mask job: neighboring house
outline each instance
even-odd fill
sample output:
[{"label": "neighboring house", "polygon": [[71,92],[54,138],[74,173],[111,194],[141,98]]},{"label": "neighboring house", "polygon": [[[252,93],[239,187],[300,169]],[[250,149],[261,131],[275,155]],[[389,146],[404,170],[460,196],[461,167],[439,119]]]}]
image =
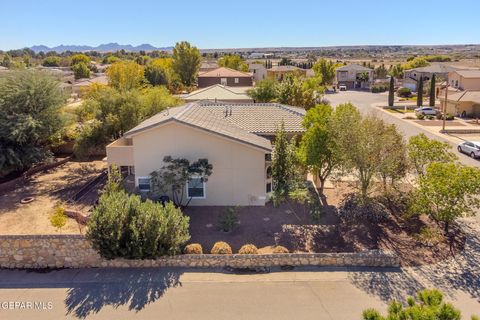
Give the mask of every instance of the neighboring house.
[{"label": "neighboring house", "polygon": [[201,64],[199,71],[200,73],[203,72],[210,71],[218,68],[219,67],[217,61],[212,61],[204,60],[206,61],[202,61]]},{"label": "neighboring house", "polygon": [[246,91],[254,87],[232,87],[224,86],[217,84],[212,86],[194,91],[188,94],[179,97],[187,102],[191,102],[205,100],[209,100],[226,102],[241,103],[249,103],[254,102],[252,98],[248,96]]},{"label": "neighboring house", "polygon": [[[336,76],[335,83],[337,88],[344,86],[348,89],[368,89],[374,80],[374,70],[357,64],[350,64],[336,68]],[[364,74],[368,75],[367,79],[362,78]]]},{"label": "neighboring house", "polygon": [[267,69],[267,77],[277,79],[275,80],[282,81],[287,74],[292,74],[297,76],[301,76],[305,77],[306,75],[306,70],[304,69],[299,68],[295,66],[286,65],[284,66],[275,66],[269,69]]},{"label": "neighboring house", "polygon": [[143,122],[106,147],[108,165],[115,164],[134,175],[135,186],[141,192],[149,193],[150,187],[150,174],[164,166],[163,157],[186,158],[192,162],[205,157],[213,167],[213,172],[206,183],[197,179],[186,184],[185,192],[189,200],[191,190],[196,196],[191,199],[190,205],[201,206],[265,205],[268,195],[272,190],[271,167],[272,140],[279,125],[283,120],[287,132],[290,136],[301,135],[304,131],[302,124],[305,113],[304,109],[271,103],[249,104],[233,104],[202,102],[194,102],[178,107],[174,107],[159,113]]},{"label": "neighboring house", "polygon": [[258,82],[266,78],[267,76],[267,70],[264,64],[260,63],[248,63],[249,67],[249,73],[250,71],[253,75],[253,78],[255,82]]},{"label": "neighboring house", "polygon": [[402,85],[416,92],[417,90],[417,84],[421,76],[424,81],[429,81],[432,77],[434,73],[437,81],[440,82],[440,80],[446,79],[449,73],[450,72],[458,70],[458,68],[453,67],[440,63],[433,63],[426,67],[417,68],[406,70],[404,72],[403,83]]},{"label": "neighboring house", "polygon": [[467,90],[465,91],[456,92],[452,94],[448,93],[447,100],[446,109],[445,108],[445,97],[442,95],[439,96],[441,106],[441,110],[446,110],[447,114],[451,114],[457,116],[467,117],[472,118],[480,118],[480,91],[471,91]]},{"label": "neighboring house", "polygon": [[253,86],[252,73],[244,72],[224,67],[220,67],[213,70],[208,71],[199,73],[198,78],[198,88],[205,88],[217,84],[233,87],[246,87]]},{"label": "neighboring house", "polygon": [[476,69],[477,70],[471,69],[473,70],[459,70],[453,71],[448,73],[448,77],[449,85],[454,88],[461,90],[480,90],[480,70]]}]

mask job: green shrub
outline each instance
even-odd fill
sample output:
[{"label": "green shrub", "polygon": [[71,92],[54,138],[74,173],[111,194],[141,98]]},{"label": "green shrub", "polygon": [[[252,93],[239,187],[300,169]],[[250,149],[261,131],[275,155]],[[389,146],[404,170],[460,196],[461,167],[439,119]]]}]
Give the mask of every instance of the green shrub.
[{"label": "green shrub", "polygon": [[442,231],[437,228],[433,227],[425,227],[421,228],[420,233],[416,236],[417,240],[424,244],[428,246],[434,246],[438,244],[443,241],[444,237]]},{"label": "green shrub", "polygon": [[424,120],[425,119],[425,115],[421,114],[417,114],[416,116],[418,120]]},{"label": "green shrub", "polygon": [[408,98],[412,96],[412,94],[411,89],[404,87],[397,89],[397,94],[399,97]]},{"label": "green shrub", "polygon": [[108,259],[119,257],[130,259],[137,259],[154,258],[165,255],[172,255],[180,253],[183,246],[190,237],[189,232],[189,217],[183,215],[183,213],[170,202],[165,205],[148,200],[143,202],[139,195],[128,195],[125,191],[120,189],[117,182],[108,183],[93,212],[88,223],[87,238],[91,241],[94,248],[104,257]]},{"label": "green shrub", "polygon": [[445,119],[449,121],[454,120],[454,116],[450,114],[446,114],[446,115]]},{"label": "green shrub", "polygon": [[185,246],[184,250],[184,254],[203,254],[203,249],[201,245],[197,243],[193,243],[186,246]]},{"label": "green shrub", "polygon": [[273,253],[276,254],[285,254],[289,253],[289,250],[286,248],[282,246],[277,246],[273,249]]},{"label": "green shrub", "polygon": [[232,254],[232,250],[229,244],[225,242],[221,241],[215,243],[211,250],[211,254]]},{"label": "green shrub", "polygon": [[431,120],[435,119],[435,116],[431,115],[426,115],[426,118],[429,120]]},{"label": "green shrub", "polygon": [[55,207],[54,212],[50,215],[49,219],[52,226],[58,229],[62,228],[66,224],[67,220],[67,216],[65,214],[65,209],[63,206],[59,205]]},{"label": "green shrub", "polygon": [[388,89],[388,85],[384,84],[376,84],[371,87],[371,92],[374,93],[379,93],[386,92]]},{"label": "green shrub", "polygon": [[219,222],[219,226],[221,230],[225,232],[229,232],[233,230],[238,223],[238,213],[240,209],[237,205],[236,207],[231,207],[227,208],[221,217]]},{"label": "green shrub", "polygon": [[238,253],[241,254],[258,254],[258,250],[256,246],[252,244],[244,244],[240,249]]},{"label": "green shrub", "polygon": [[320,219],[322,214],[321,211],[322,205],[313,182],[309,181],[306,182],[308,193],[309,191],[309,196],[307,202],[308,207],[310,216],[311,216],[312,220],[318,222]]}]

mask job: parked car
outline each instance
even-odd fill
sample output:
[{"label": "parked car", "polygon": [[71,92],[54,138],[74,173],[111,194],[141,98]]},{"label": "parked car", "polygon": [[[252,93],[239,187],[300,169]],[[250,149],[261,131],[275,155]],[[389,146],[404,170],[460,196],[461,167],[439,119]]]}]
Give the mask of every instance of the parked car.
[{"label": "parked car", "polygon": [[415,114],[418,115],[422,115],[426,116],[427,115],[431,115],[435,116],[438,112],[438,110],[432,107],[420,107],[415,109]]},{"label": "parked car", "polygon": [[468,154],[471,157],[475,159],[476,158],[480,158],[480,141],[465,141],[457,147],[458,151],[462,153]]},{"label": "parked car", "polygon": [[347,91],[347,86],[345,85],[340,85],[339,87],[339,91]]}]

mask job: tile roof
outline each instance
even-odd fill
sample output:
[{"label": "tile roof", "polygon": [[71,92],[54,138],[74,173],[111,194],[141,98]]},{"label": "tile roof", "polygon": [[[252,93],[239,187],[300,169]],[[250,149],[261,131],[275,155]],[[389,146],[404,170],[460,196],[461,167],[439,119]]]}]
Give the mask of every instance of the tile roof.
[{"label": "tile roof", "polygon": [[372,71],[372,69],[365,67],[361,65],[355,64],[350,64],[336,68],[336,70],[343,71],[361,71],[359,72],[366,71]]},{"label": "tile roof", "polygon": [[266,70],[269,70],[267,71],[280,72],[284,72],[300,70],[305,70],[298,67],[289,65],[284,65],[280,66],[274,66],[271,68]]},{"label": "tile roof", "polygon": [[180,123],[194,127],[269,151],[273,148],[269,140],[261,136],[261,134],[270,135],[274,134],[276,129],[279,124],[283,120],[285,124],[285,130],[290,133],[300,133],[304,131],[302,125],[303,117],[305,114],[305,109],[272,103],[223,103],[221,102],[213,103],[206,101],[200,101],[173,108],[163,111],[144,121],[137,126],[126,133],[125,136],[129,136],[152,128],[169,121],[176,121]]},{"label": "tile roof", "polygon": [[194,91],[188,94],[181,97],[183,99],[187,101],[210,100],[218,100],[222,101],[235,100],[235,101],[244,100],[249,103],[254,100],[246,94],[247,90],[253,87],[230,87],[217,84],[205,88]]},{"label": "tile roof", "polygon": [[[460,102],[460,101],[465,102],[471,102],[480,103],[480,91],[461,91],[463,92],[454,93],[450,95],[449,94],[447,100],[451,101],[455,101]],[[442,101],[445,98],[441,97],[440,97]]]},{"label": "tile roof", "polygon": [[479,69],[475,70],[471,69],[473,70],[456,70],[455,72],[461,76],[465,78],[480,78],[480,71]]},{"label": "tile roof", "polygon": [[211,70],[199,73],[198,77],[252,77],[252,74],[248,72],[244,72],[224,67],[220,67],[213,70]]}]

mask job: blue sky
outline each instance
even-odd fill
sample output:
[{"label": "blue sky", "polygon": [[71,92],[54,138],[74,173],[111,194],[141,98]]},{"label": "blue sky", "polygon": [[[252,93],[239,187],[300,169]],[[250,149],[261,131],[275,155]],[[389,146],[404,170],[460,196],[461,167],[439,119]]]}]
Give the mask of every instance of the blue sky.
[{"label": "blue sky", "polygon": [[186,39],[200,48],[263,47],[276,46],[319,46],[385,44],[447,44],[480,43],[480,0],[434,1],[345,0],[341,1],[271,0],[262,1],[196,0],[159,1],[147,0],[123,1],[103,0],[76,0],[28,0],[16,1],[0,0],[0,49],[10,49],[41,44],[52,46],[63,44],[75,44],[98,45],[102,43],[114,42],[137,45],[143,43],[149,43],[155,46],[169,46]]}]

